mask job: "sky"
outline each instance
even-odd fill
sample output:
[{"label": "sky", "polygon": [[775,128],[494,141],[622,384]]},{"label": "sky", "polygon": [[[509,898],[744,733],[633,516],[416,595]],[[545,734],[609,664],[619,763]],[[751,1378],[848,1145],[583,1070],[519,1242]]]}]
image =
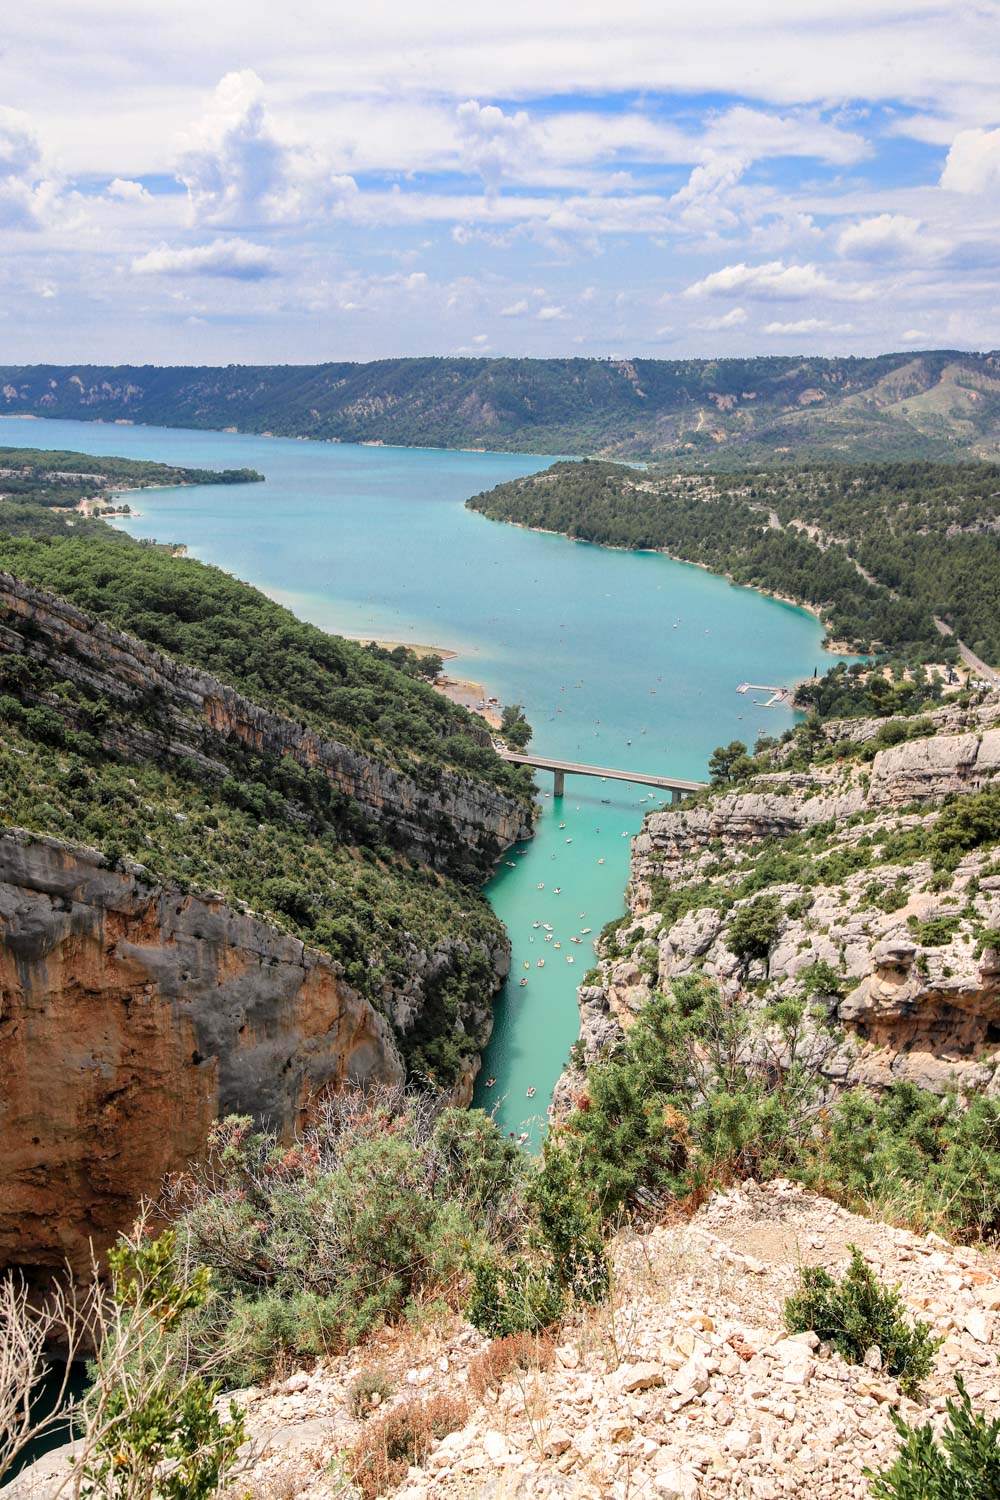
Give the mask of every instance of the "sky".
[{"label": "sky", "polygon": [[0,362],[286,363],[428,354],[680,357],[794,353],[867,354],[897,349],[1000,347],[1000,1],[868,0],[506,0],[500,7],[403,0],[37,0],[6,8],[0,27]]}]

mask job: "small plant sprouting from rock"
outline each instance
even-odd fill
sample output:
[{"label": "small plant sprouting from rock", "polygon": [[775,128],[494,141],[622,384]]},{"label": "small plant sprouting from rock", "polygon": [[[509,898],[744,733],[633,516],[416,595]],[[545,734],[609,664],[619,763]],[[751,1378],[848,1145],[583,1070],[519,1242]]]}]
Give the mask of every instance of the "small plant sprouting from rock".
[{"label": "small plant sprouting from rock", "polygon": [[974,1411],[961,1376],[955,1375],[960,1399],[947,1401],[948,1419],[939,1443],[929,1423],[913,1429],[895,1412],[889,1413],[902,1441],[896,1460],[890,1468],[878,1474],[866,1470],[874,1500],[996,1500],[1000,1495],[1000,1419],[988,1423],[984,1414]]},{"label": "small plant sprouting from rock", "polygon": [[392,1395],[392,1383],[386,1371],[381,1366],[360,1372],[351,1385],[348,1394],[348,1406],[351,1414],[355,1419],[364,1420]]},{"label": "small plant sprouting from rock", "polygon": [[882,1369],[898,1379],[902,1391],[912,1394],[929,1373],[937,1344],[928,1325],[919,1320],[909,1324],[898,1289],[882,1285],[855,1246],[851,1246],[851,1264],[840,1282],[821,1266],[807,1266],[800,1269],[800,1290],[785,1301],[785,1323],[791,1334],[812,1330],[851,1363],[861,1364],[874,1346],[879,1352]]}]

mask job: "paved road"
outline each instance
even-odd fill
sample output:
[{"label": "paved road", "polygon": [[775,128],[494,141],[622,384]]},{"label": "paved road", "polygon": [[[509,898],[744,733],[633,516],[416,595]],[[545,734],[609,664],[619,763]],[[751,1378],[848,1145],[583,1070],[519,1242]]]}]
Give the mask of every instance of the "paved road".
[{"label": "paved road", "polygon": [[[956,644],[963,662],[973,671],[985,680],[995,685],[1000,685],[1000,672],[990,667],[966,646],[960,639],[956,638]],[[933,617],[935,625],[942,636],[949,637],[954,635],[953,629],[937,617]]]}]

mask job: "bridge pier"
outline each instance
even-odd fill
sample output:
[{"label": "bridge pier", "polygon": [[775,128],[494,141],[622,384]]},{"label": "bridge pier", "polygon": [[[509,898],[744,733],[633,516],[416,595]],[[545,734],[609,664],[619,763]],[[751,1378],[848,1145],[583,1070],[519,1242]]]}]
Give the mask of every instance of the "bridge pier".
[{"label": "bridge pier", "polygon": [[682,793],[678,788],[672,788],[670,794],[670,801],[672,805],[681,801]]},{"label": "bridge pier", "polygon": [[563,797],[564,791],[565,772],[557,769],[554,773],[554,797],[559,798]]}]

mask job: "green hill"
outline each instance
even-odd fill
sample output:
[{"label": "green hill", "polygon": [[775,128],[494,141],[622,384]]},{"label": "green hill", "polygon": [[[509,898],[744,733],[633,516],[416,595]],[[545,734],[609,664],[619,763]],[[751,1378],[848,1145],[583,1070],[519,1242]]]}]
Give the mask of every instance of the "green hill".
[{"label": "green hill", "polygon": [[925,458],[1000,453],[1000,356],[944,350],[854,358],[780,357],[668,360],[418,358],[316,365],[197,367],[12,366],[0,369],[0,413],[238,430],[344,441],[632,457],[672,456],[698,466],[787,458]]}]

